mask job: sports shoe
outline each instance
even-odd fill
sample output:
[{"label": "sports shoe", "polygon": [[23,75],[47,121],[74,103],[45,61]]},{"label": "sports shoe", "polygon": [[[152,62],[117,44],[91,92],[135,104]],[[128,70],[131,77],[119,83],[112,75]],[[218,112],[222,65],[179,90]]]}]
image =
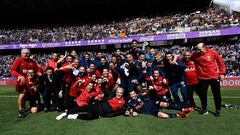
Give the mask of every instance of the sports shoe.
[{"label": "sports shoe", "polygon": [[25,116],[23,109],[22,111],[19,111],[18,117],[20,118],[24,118]]},{"label": "sports shoe", "polygon": [[198,113],[201,115],[207,115],[208,113],[208,111],[206,110],[202,110]]},{"label": "sports shoe", "polygon": [[77,119],[78,115],[79,114],[71,114],[66,117],[69,119]]},{"label": "sports shoe", "polygon": [[215,117],[220,117],[221,116],[220,113],[221,113],[218,109],[214,114]]},{"label": "sports shoe", "polygon": [[64,117],[67,116],[67,113],[65,112],[61,114],[56,117],[56,120],[60,120]]},{"label": "sports shoe", "polygon": [[184,118],[188,117],[190,115],[183,113],[177,113],[177,117]]},{"label": "sports shoe", "polygon": [[189,113],[190,111],[190,109],[188,108],[182,108],[182,112],[185,113]]}]

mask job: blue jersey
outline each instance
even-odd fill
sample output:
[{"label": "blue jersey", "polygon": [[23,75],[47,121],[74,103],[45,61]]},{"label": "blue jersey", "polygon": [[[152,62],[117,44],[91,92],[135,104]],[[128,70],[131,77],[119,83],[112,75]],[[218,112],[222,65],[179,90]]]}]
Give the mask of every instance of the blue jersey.
[{"label": "blue jersey", "polygon": [[[139,95],[141,94],[138,94],[136,99],[132,99],[128,100],[127,107],[128,110],[132,109],[137,112],[140,113],[151,115],[157,115],[157,112],[158,114],[160,108],[159,105],[160,104],[154,104],[156,103],[149,98],[150,97]],[[136,109],[136,106],[140,106],[140,108],[138,109]]]}]

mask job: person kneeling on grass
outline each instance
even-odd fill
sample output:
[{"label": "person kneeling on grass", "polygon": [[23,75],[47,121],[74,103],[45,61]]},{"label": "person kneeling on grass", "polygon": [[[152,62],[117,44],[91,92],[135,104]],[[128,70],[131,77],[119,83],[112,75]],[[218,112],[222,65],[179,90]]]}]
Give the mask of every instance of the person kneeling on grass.
[{"label": "person kneeling on grass", "polygon": [[189,113],[190,111],[190,109],[188,107],[184,108],[180,106],[176,103],[171,102],[171,101],[168,94],[169,94],[168,89],[168,83],[167,79],[164,78],[160,75],[159,70],[154,70],[153,72],[153,76],[145,79],[148,80],[149,90],[150,94],[150,98],[155,101],[156,101],[156,104],[159,104],[161,108],[165,108],[177,110],[181,111],[185,113]]},{"label": "person kneeling on grass", "polygon": [[98,101],[102,100],[104,95],[102,91],[99,86],[92,82],[90,82],[82,91],[80,95],[76,98],[74,108],[57,116],[56,119],[56,120],[60,120],[64,117],[67,116],[68,119],[72,119],[72,117],[74,117],[78,115],[77,113],[82,112],[87,112],[88,110],[90,100]]},{"label": "person kneeling on grass", "polygon": [[88,111],[87,114],[81,114],[73,116],[69,119],[77,119],[88,120],[92,120],[97,119],[101,117],[112,117],[121,115],[124,112],[123,109],[125,102],[125,101],[122,96],[124,91],[123,88],[119,87],[116,89],[116,93],[115,96],[112,97],[112,96],[107,99],[97,102],[91,102],[88,107]]},{"label": "person kneeling on grass", "polygon": [[139,94],[135,94],[137,93],[134,91],[130,91],[129,94],[130,94],[130,98],[127,103],[127,109],[125,113],[126,116],[131,116],[129,115],[136,116],[140,113],[151,115],[154,115],[160,118],[176,118],[178,117],[183,118],[188,117],[188,114],[182,113],[171,114],[162,112],[158,110],[162,107],[168,107],[168,105],[164,103],[159,103],[157,104],[148,97],[147,96],[143,96]]},{"label": "person kneeling on grass", "polygon": [[[29,69],[26,71],[27,77],[24,77],[24,81],[18,81],[17,85],[16,83],[16,88],[21,91],[20,92],[24,94],[24,100],[28,99],[30,104],[30,109],[32,113],[36,113],[38,112],[37,101],[38,100],[40,95],[39,94],[39,85],[38,87],[39,82],[33,69]],[[21,118],[25,117],[25,112],[21,111],[20,113],[19,111],[19,117]],[[25,105],[21,104],[22,107]]]}]

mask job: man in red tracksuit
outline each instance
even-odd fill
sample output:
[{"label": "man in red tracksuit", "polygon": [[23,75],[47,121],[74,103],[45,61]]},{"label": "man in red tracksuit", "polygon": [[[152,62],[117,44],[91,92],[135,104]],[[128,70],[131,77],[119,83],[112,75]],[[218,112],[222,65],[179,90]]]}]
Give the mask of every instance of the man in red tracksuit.
[{"label": "man in red tracksuit", "polygon": [[226,71],[226,67],[220,56],[216,51],[206,47],[204,43],[200,43],[196,46],[197,52],[192,55],[193,60],[196,64],[197,71],[199,83],[199,87],[201,94],[201,99],[202,109],[200,113],[204,115],[208,114],[207,107],[207,93],[208,87],[210,84],[214,98],[215,106],[216,111],[215,116],[218,117],[220,116],[221,108],[221,101],[220,84],[220,80],[223,80]]},{"label": "man in red tracksuit", "polygon": [[197,73],[196,66],[195,62],[191,60],[191,53],[188,51],[186,51],[185,53],[184,51],[183,58],[181,59],[184,64],[185,62],[186,67],[184,71],[184,76],[187,88],[188,96],[190,104],[190,110],[193,111],[195,109],[196,105],[193,98],[193,91],[195,91],[199,97],[199,89],[197,83],[198,85]]},{"label": "man in red tracksuit", "polygon": [[96,119],[102,117],[112,117],[117,116],[123,114],[123,109],[125,102],[126,101],[122,98],[124,90],[120,87],[119,86],[116,90],[115,96],[113,98],[112,96],[99,102],[93,102],[89,103],[88,110],[88,114],[86,115],[79,115],[81,114],[74,116],[76,117],[72,117],[72,119],[77,119],[75,118],[86,120],[91,120]]},{"label": "man in red tracksuit", "polygon": [[79,70],[78,76],[76,78],[77,81],[71,85],[69,93],[68,104],[69,109],[71,109],[73,107],[74,101],[76,98],[77,97],[78,97],[82,90],[83,89],[92,81],[90,78],[89,79],[86,73],[85,74],[85,69],[84,67],[80,67]]},{"label": "man in red tracksuit", "polygon": [[[41,76],[42,75],[39,71],[39,69],[36,62],[34,60],[30,59],[31,54],[29,49],[22,49],[21,52],[21,56],[19,58],[15,59],[12,66],[10,70],[11,75],[12,75],[17,78],[17,84],[20,83],[25,83],[26,81],[25,77],[27,77],[27,70],[29,69],[33,69],[36,74],[37,72],[37,76]],[[18,99],[18,103],[19,115],[18,115],[20,118],[23,117],[24,113],[23,107],[24,103],[24,98],[25,94],[22,89],[20,89],[16,87],[16,91],[19,92]]]},{"label": "man in red tracksuit", "polygon": [[[29,101],[31,110],[32,113],[36,113],[38,111],[37,106],[36,100],[37,102],[39,95],[39,82],[37,77],[33,69],[28,69],[27,72],[27,77],[25,77],[26,82],[20,82],[16,84],[16,88],[22,90],[22,94],[23,92],[27,97]],[[34,112],[32,108],[36,108],[34,110]]]},{"label": "man in red tracksuit", "polygon": [[49,59],[45,68],[45,71],[48,67],[52,67],[54,70],[57,69],[58,58],[58,54],[57,53],[54,53],[51,55],[51,59]]},{"label": "man in red tracksuit", "polygon": [[93,99],[97,101],[99,101],[103,99],[103,93],[99,86],[98,86],[95,84],[91,82],[86,86],[86,87],[81,90],[81,94],[76,98],[74,108],[72,108],[66,112],[61,114],[55,118],[58,120],[59,120],[66,116],[70,115],[68,118],[71,119],[71,116],[70,114],[76,114],[80,112],[87,112],[88,110],[88,105],[90,100]]},{"label": "man in red tracksuit", "polygon": [[115,84],[115,82],[113,76],[108,70],[109,69],[103,69],[102,77],[101,77],[103,80],[103,85],[105,86],[104,91],[111,91],[113,87]]},{"label": "man in red tracksuit", "polygon": [[101,78],[101,72],[100,71],[96,69],[96,67],[94,63],[91,63],[88,69],[87,70],[88,77],[89,75],[90,77],[94,74],[98,77],[96,78]]}]

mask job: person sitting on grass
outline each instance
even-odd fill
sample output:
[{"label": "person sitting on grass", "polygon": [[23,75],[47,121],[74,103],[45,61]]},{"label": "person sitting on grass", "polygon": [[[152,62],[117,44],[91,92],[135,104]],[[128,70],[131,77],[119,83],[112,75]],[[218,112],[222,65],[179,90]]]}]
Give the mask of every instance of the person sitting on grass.
[{"label": "person sitting on grass", "polygon": [[170,94],[168,90],[168,80],[162,77],[160,74],[159,70],[154,70],[153,72],[153,76],[145,79],[149,82],[149,88],[150,96],[152,100],[156,101],[156,103],[161,105],[162,108],[166,108],[173,109],[181,111],[185,113],[189,113],[190,111],[188,107],[182,108],[184,107],[178,106],[178,104],[171,102],[170,97],[171,99]]},{"label": "person sitting on grass", "polygon": [[70,118],[80,112],[87,112],[88,110],[89,101],[92,100],[99,101],[103,99],[103,93],[99,86],[91,82],[83,89],[82,90],[81,94],[76,98],[75,102],[74,107],[66,112],[63,113],[56,117],[56,120],[60,120],[64,117],[67,116],[69,118],[70,116]]},{"label": "person sitting on grass", "polygon": [[180,113],[173,114],[165,113],[158,110],[162,107],[169,107],[169,104],[165,103],[161,103],[163,102],[157,104],[148,97],[147,96],[143,96],[139,94],[138,94],[134,91],[130,91],[129,94],[130,94],[130,98],[127,103],[127,109],[125,113],[126,116],[130,116],[130,115],[135,117],[136,116],[140,113],[143,114],[152,115],[156,116],[160,118],[166,118],[164,119],[171,118],[178,118],[176,117],[184,118],[188,117],[188,114],[182,113],[178,112]]},{"label": "person sitting on grass", "polygon": [[98,102],[91,102],[88,107],[88,111],[87,114],[81,114],[73,115],[70,117],[67,118],[72,119],[77,119],[88,120],[92,120],[97,119],[101,117],[112,117],[121,115],[124,112],[123,109],[125,102],[125,101],[122,96],[123,96],[124,89],[120,87],[119,86],[116,90],[115,96],[111,96],[108,98]]}]

